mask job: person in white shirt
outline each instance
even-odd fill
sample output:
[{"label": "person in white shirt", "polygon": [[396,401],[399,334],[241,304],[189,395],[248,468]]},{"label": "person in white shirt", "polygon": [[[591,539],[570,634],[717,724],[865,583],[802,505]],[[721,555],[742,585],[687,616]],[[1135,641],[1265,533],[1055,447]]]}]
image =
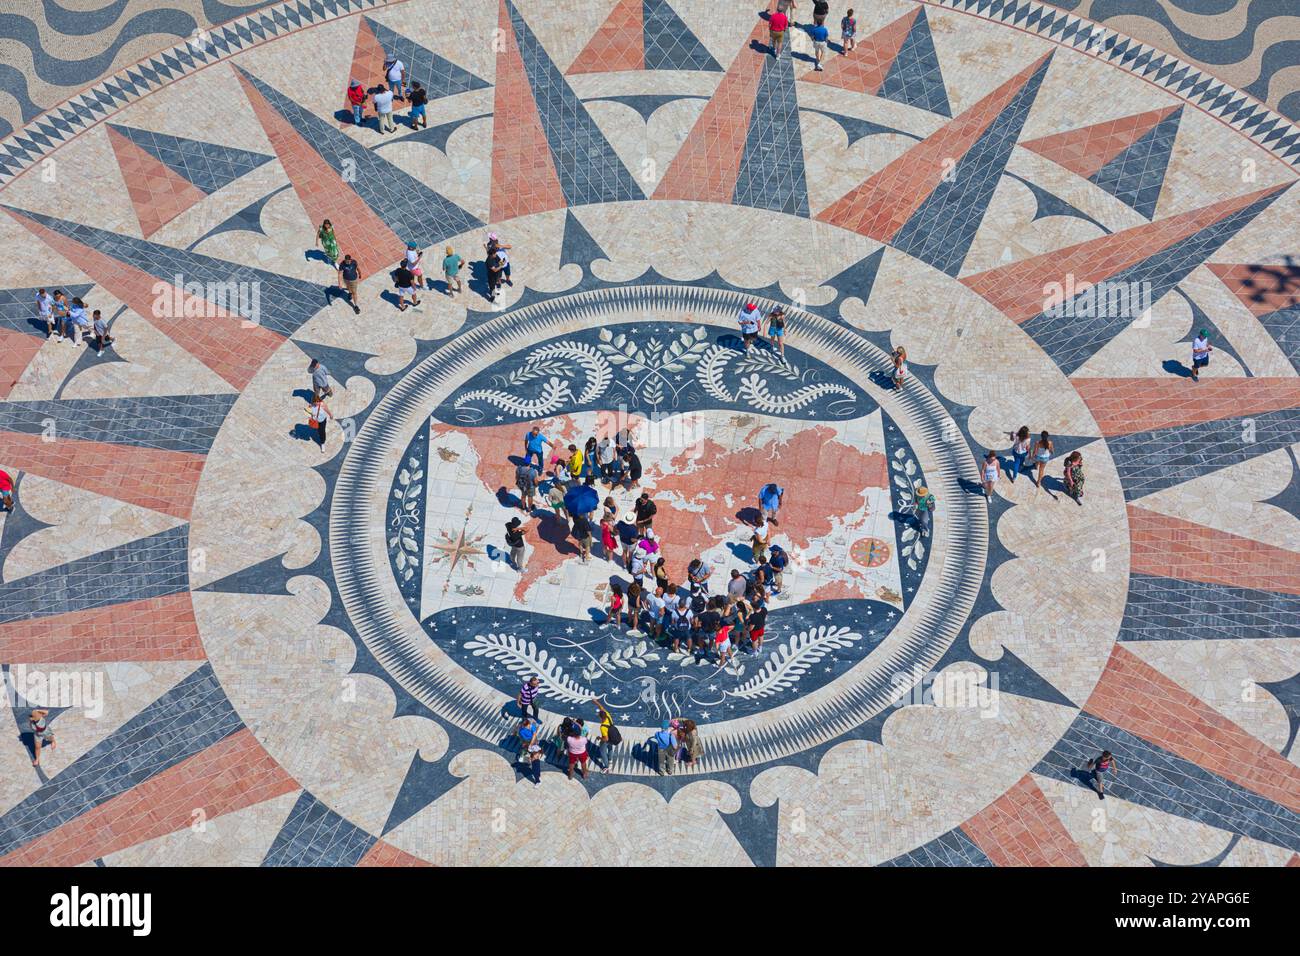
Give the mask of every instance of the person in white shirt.
[{"label": "person in white shirt", "polygon": [[395,97],[401,99],[405,98],[405,67],[403,62],[395,56],[385,62],[386,79]]},{"label": "person in white shirt", "polygon": [[751,302],[742,307],[737,316],[737,320],[742,334],[745,352],[748,353],[758,334],[762,315],[756,304]]},{"label": "person in white shirt", "polygon": [[393,119],[393,105],[394,93],[381,84],[378,92],[374,93],[373,100],[376,109],[380,132],[387,133],[394,132],[396,128]]},{"label": "person in white shirt", "polygon": [[1194,381],[1198,381],[1200,369],[1208,365],[1212,348],[1208,341],[1208,333],[1207,329],[1201,329],[1192,342],[1192,369],[1191,376]]}]

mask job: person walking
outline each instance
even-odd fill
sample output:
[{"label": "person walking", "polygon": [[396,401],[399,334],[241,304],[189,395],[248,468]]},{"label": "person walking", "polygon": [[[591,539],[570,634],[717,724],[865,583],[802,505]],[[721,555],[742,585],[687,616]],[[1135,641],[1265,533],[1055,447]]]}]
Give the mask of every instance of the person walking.
[{"label": "person walking", "polygon": [[415,279],[415,287],[423,292],[425,288],[424,275],[422,265],[423,251],[419,249],[415,242],[408,242],[404,254],[404,264],[411,272]]},{"label": "person walking", "polygon": [[1099,756],[1088,761],[1087,768],[1091,773],[1099,799],[1105,799],[1103,775],[1108,772],[1117,773],[1117,763],[1109,750],[1103,750]]},{"label": "person walking", "polygon": [[54,308],[55,296],[61,294],[57,289],[53,296],[44,288],[39,288],[35,300],[38,319],[46,322],[47,332],[47,338],[55,337],[57,328]]},{"label": "person walking", "polygon": [[322,396],[314,398],[313,403],[308,410],[308,425],[314,429],[317,442],[323,454],[326,441],[326,424],[328,419],[333,417]]},{"label": "person walking", "polygon": [[330,382],[330,374],[328,368],[317,359],[312,359],[309,363],[308,370],[311,377],[312,387],[312,402],[316,403],[324,398],[333,397],[333,391]]},{"label": "person walking", "polygon": [[416,130],[427,127],[427,109],[428,95],[419,81],[413,81],[408,100],[410,107],[409,121],[412,129]]},{"label": "person walking", "polygon": [[394,281],[399,298],[398,309],[404,312],[407,308],[407,300],[409,299],[412,305],[419,307],[420,301],[415,287],[416,278],[413,272],[407,266],[404,260],[394,272]]},{"label": "person walking", "polygon": [[388,89],[381,82],[373,96],[373,101],[376,111],[379,131],[384,134],[394,132],[396,128],[393,119],[393,112],[394,92]]},{"label": "person walking", "polygon": [[994,485],[997,481],[1000,465],[995,450],[989,450],[984,457],[981,468],[983,489],[986,500],[991,500]]},{"label": "person walking", "polygon": [[364,107],[368,95],[365,89],[359,81],[354,78],[350,80],[347,92],[347,99],[352,113],[354,125],[361,126],[364,120]]},{"label": "person walking", "polygon": [[540,473],[544,466],[544,451],[547,446],[555,447],[549,438],[542,433],[540,426],[533,426],[531,430],[524,435],[525,446],[525,463],[531,461],[532,457],[536,456],[537,467]]},{"label": "person walking", "polygon": [[[829,34],[829,29],[824,25],[825,13],[819,20],[814,16],[814,25],[808,28],[808,34],[812,40],[814,55],[814,71],[823,71],[822,64],[825,56]],[[821,7],[826,8],[826,4],[822,2]]]},{"label": "person walking", "polygon": [[768,22],[772,54],[775,58],[780,56],[789,22],[788,15],[779,9],[769,15]]},{"label": "person walking", "polygon": [[[443,262],[443,269],[448,297],[454,297],[455,293],[463,292],[462,282],[459,275],[463,262],[462,257],[455,253],[453,246],[447,245],[445,251],[445,256]],[[539,459],[539,469],[541,464]]]},{"label": "person walking", "polygon": [[907,354],[904,346],[897,346],[892,353],[893,368],[892,379],[895,390],[902,390],[908,373],[907,366]]},{"label": "person walking", "polygon": [[536,506],[535,496],[540,478],[540,473],[530,460],[526,460],[517,467],[515,477],[516,486],[519,491],[520,501],[519,508],[525,513],[530,513]]},{"label": "person walking", "polygon": [[332,267],[337,268],[339,256],[339,247],[333,226],[329,219],[324,219],[317,231],[317,246],[324,254]]},{"label": "person walking", "polygon": [[753,301],[744,305],[737,314],[737,320],[741,333],[745,352],[747,355],[758,335],[762,314],[757,305]]},{"label": "person walking", "polygon": [[102,316],[101,310],[95,309],[92,314],[92,327],[95,338],[97,354],[102,355],[105,348],[113,345],[116,339],[109,334],[107,323]]},{"label": "person walking", "polygon": [[521,716],[527,716],[530,711],[534,720],[540,720],[539,707],[537,703],[537,697],[540,691],[540,678],[533,676],[524,681],[517,696],[516,702],[520,712]]},{"label": "person walking", "polygon": [[930,536],[933,518],[937,503],[936,499],[926,486],[922,485],[915,491],[915,517],[916,525],[923,539]]},{"label": "person walking", "polygon": [[345,254],[338,265],[337,274],[337,284],[346,291],[351,306],[356,314],[360,314],[359,299],[357,288],[357,284],[359,280],[359,263],[349,254]]},{"label": "person walking", "polygon": [[67,334],[75,347],[80,348],[84,337],[91,328],[91,322],[84,301],[79,297],[73,299],[67,314],[66,322]]},{"label": "person walking", "polygon": [[33,735],[33,766],[39,766],[41,752],[43,748],[53,750],[55,746],[55,739],[53,734],[48,728],[48,709],[34,709],[29,714],[27,730]]},{"label": "person walking", "polygon": [[777,305],[766,317],[767,331],[772,347],[777,350],[782,359],[784,359],[784,339],[787,321],[787,317],[784,307]]},{"label": "person walking", "polygon": [[703,756],[704,750],[697,726],[692,719],[680,719],[679,724],[679,743],[685,750],[685,762],[688,766],[696,763],[699,758]]},{"label": "person walking", "polygon": [[1202,327],[1192,343],[1192,369],[1191,376],[1193,381],[1199,381],[1200,370],[1208,365],[1210,360],[1210,354],[1213,350],[1208,340],[1208,331]]},{"label": "person walking", "polygon": [[1076,450],[1070,453],[1066,458],[1063,469],[1063,478],[1066,494],[1081,506],[1085,480],[1082,453]]},{"label": "person walking", "polygon": [[578,545],[579,555],[583,564],[589,563],[590,552],[593,538],[591,524],[587,514],[575,514],[572,519],[571,532]]},{"label": "person walking", "polygon": [[525,569],[526,562],[524,533],[521,529],[522,521],[518,516],[512,518],[506,525],[505,540],[509,550],[509,560],[514,569],[522,574]]},{"label": "person walking", "polygon": [[829,4],[828,0],[814,0],[813,7],[813,25],[824,25],[827,16],[829,12]]},{"label": "person walking", "polygon": [[1054,446],[1048,432],[1043,430],[1033,448],[1033,454],[1036,465],[1036,485],[1041,489],[1046,467],[1054,452]]},{"label": "person walking", "polygon": [[391,89],[395,98],[400,99],[405,99],[406,93],[406,72],[404,64],[395,54],[385,59],[383,66],[388,85]]},{"label": "person walking", "polygon": [[519,762],[524,763],[526,775],[530,776],[536,786],[540,783],[543,752],[541,744],[541,729],[538,723],[532,718],[524,717],[517,730],[517,734],[520,740]]},{"label": "person walking", "polygon": [[846,14],[841,21],[841,40],[842,44],[841,55],[845,55],[853,50],[855,46],[856,24],[856,20],[853,8],[849,8]]},{"label": "person walking", "polygon": [[1010,479],[1013,484],[1017,477],[1022,473],[1025,461],[1030,454],[1032,443],[1028,426],[1022,426],[1019,430],[1010,434],[1013,441],[1011,448],[1012,466],[1010,470]]},{"label": "person walking", "polygon": [[14,511],[14,484],[12,476],[7,472],[0,468],[0,510],[7,513]]}]

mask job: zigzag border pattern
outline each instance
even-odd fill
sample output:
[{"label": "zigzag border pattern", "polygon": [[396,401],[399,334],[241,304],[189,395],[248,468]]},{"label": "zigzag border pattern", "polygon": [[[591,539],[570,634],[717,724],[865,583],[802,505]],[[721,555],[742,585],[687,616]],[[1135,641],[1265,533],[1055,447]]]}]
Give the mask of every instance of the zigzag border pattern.
[{"label": "zigzag border pattern", "polygon": [[[0,143],[0,187],[76,135],[119,111],[123,106],[190,73],[259,44],[310,25],[385,6],[402,0],[289,0],[279,6],[258,11],[208,31],[208,44],[202,50],[187,42],[150,57],[55,107]],[[917,0],[925,5],[951,10],[1010,25],[1096,57],[1150,81],[1221,120],[1292,167],[1300,170],[1300,128],[1249,96],[1184,61],[1096,23],[1033,0]]]}]

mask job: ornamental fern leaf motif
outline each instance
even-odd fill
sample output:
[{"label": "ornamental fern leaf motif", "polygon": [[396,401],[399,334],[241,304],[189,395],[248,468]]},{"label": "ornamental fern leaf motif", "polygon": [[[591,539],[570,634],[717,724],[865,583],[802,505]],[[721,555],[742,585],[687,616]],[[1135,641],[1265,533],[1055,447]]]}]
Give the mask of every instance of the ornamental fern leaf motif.
[{"label": "ornamental fern leaf motif", "polygon": [[848,648],[861,639],[861,634],[847,627],[827,626],[823,625],[811,630],[802,631],[772,653],[759,671],[748,681],[733,690],[727,691],[727,696],[745,699],[772,696],[795,685],[812,666],[834,651]]},{"label": "ornamental fern leaf motif", "polygon": [[587,703],[594,695],[593,691],[577,683],[566,674],[558,659],[552,656],[544,649],[539,649],[535,642],[506,634],[489,633],[477,636],[461,645],[476,656],[486,656],[513,672],[526,672],[531,676],[538,676],[542,688],[551,696],[569,703]]}]

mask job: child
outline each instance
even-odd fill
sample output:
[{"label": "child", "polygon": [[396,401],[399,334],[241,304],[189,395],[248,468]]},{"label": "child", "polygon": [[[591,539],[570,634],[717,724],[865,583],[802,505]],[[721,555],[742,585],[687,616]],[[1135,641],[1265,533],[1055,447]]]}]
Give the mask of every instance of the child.
[{"label": "child", "polygon": [[623,611],[624,597],[622,587],[618,582],[614,582],[611,586],[610,600],[607,615],[606,623],[612,622],[621,628],[623,619]]},{"label": "child", "polygon": [[853,50],[855,44],[856,22],[853,9],[849,8],[846,15],[842,18],[841,25],[842,44],[841,55],[844,55]]},{"label": "child", "polygon": [[610,516],[607,512],[601,519],[599,525],[602,545],[605,556],[608,560],[617,561],[616,555],[617,545]]}]

